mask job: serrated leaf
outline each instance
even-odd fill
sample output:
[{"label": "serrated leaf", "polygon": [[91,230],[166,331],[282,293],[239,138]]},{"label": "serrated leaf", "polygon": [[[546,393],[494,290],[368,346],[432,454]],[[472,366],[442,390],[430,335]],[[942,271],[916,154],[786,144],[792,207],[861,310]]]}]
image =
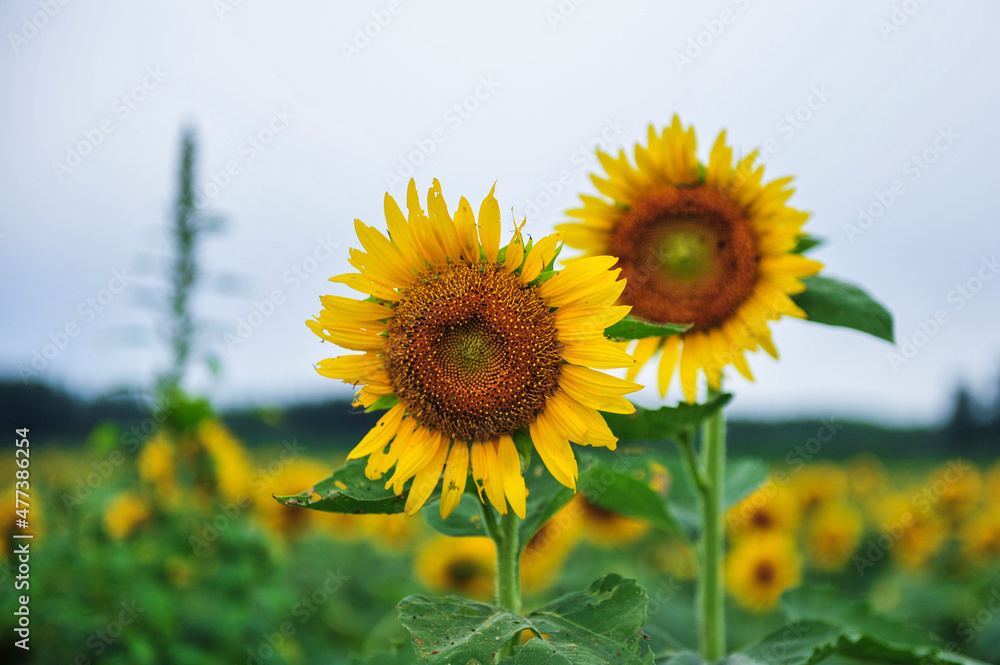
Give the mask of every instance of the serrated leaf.
[{"label": "serrated leaf", "polygon": [[514,657],[501,661],[505,665],[552,665],[568,663],[576,665],[614,663],[618,665],[642,665],[646,662],[642,628],[645,622],[648,597],[643,589],[633,580],[626,580],[617,575],[608,575],[592,584],[588,590],[563,597],[528,615],[527,619],[538,636],[529,640]]},{"label": "serrated leaf", "polygon": [[639,409],[633,414],[628,415],[614,414],[605,414],[605,419],[611,429],[621,442],[644,441],[663,441],[667,439],[675,439],[682,436],[691,437],[705,418],[709,417],[728,404],[732,398],[731,394],[724,393],[703,404],[694,404],[682,403],[675,406],[665,407],[655,410]]},{"label": "serrated leaf", "polygon": [[807,290],[792,296],[793,301],[806,313],[808,320],[827,325],[845,327],[867,333],[890,342],[894,342],[893,320],[890,312],[860,287],[828,277],[814,276],[802,280]]},{"label": "serrated leaf", "polygon": [[735,654],[721,662],[727,665],[815,665],[832,656],[841,656],[865,663],[893,663],[899,665],[926,665],[931,662],[937,665],[986,665],[977,661],[930,646],[900,646],[889,643],[880,637],[823,622],[810,621],[793,623],[767,637],[760,643],[740,654]]},{"label": "serrated leaf", "polygon": [[[298,507],[327,512],[353,514],[393,514],[402,512],[408,493],[406,489],[398,497],[390,490],[384,488],[384,481],[379,480],[371,481],[365,475],[364,471],[366,464],[364,460],[352,460],[334,472],[332,476],[317,483],[312,490],[296,495],[274,497],[278,502],[291,507]],[[439,489],[431,497],[440,496]]]},{"label": "serrated leaf", "polygon": [[799,238],[796,245],[792,250],[793,253],[802,254],[809,251],[817,246],[823,244],[823,240],[812,236],[804,235]]},{"label": "serrated leaf", "polygon": [[691,328],[691,324],[678,324],[672,323],[658,324],[627,316],[623,319],[605,329],[605,336],[614,341],[624,341],[654,337],[664,337],[672,335],[682,334]]},{"label": "serrated leaf", "polygon": [[506,610],[456,597],[434,598],[423,596],[410,596],[402,600],[397,607],[401,622],[411,634],[416,655],[427,665],[456,665],[470,663],[493,663],[495,655],[506,642],[530,625],[524,618]]},{"label": "serrated leaf", "polygon": [[623,515],[642,520],[661,530],[677,535],[687,541],[687,534],[670,511],[664,499],[643,481],[605,465],[597,464],[588,469],[579,478],[578,489],[589,502]]}]

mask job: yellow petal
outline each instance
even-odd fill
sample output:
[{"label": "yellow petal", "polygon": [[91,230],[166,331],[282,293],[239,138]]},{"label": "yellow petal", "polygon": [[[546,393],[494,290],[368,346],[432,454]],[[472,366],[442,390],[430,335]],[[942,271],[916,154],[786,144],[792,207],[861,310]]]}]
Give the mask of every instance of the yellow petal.
[{"label": "yellow petal", "polygon": [[478,224],[480,239],[486,261],[492,263],[496,261],[500,245],[501,229],[500,212],[498,203],[494,196],[495,184],[481,205]]},{"label": "yellow petal", "polygon": [[509,243],[506,250],[505,267],[507,271],[512,273],[521,267],[524,256],[524,248],[521,230],[526,223],[526,217],[520,226],[515,224],[515,232],[514,236]]},{"label": "yellow petal", "polygon": [[482,442],[473,442],[471,449],[470,463],[473,479],[475,482],[481,501],[485,502],[483,495],[483,482],[488,472],[486,460],[486,454]]},{"label": "yellow petal", "polygon": [[399,297],[399,293],[392,289],[377,283],[359,274],[349,273],[330,278],[329,281],[337,283],[342,283],[357,291],[385,300],[393,302],[397,301]]},{"label": "yellow petal", "polygon": [[601,369],[611,369],[629,367],[635,364],[634,359],[617,344],[606,339],[601,339],[596,341],[580,344],[566,344],[563,350],[563,359],[569,363]]},{"label": "yellow petal", "polygon": [[662,349],[658,370],[658,385],[659,393],[661,398],[665,397],[671,383],[674,372],[676,368],[681,344],[681,336],[671,336],[666,339]]},{"label": "yellow petal", "polygon": [[499,438],[498,447],[499,468],[502,478],[504,491],[512,509],[519,518],[524,519],[526,511],[526,491],[525,482],[522,474],[520,457],[512,438],[508,435],[504,435]]},{"label": "yellow petal", "polygon": [[370,454],[376,450],[382,450],[397,433],[405,412],[405,405],[397,404],[383,415],[372,429],[366,434],[355,448],[348,454],[347,459],[357,459]]},{"label": "yellow petal", "polygon": [[404,512],[408,515],[412,516],[424,505],[436,487],[440,478],[442,469],[448,454],[448,446],[446,442],[442,442],[439,446],[435,455],[416,475],[410,487],[410,491],[404,506]]},{"label": "yellow petal", "polygon": [[576,461],[567,437],[556,430],[547,415],[543,411],[529,427],[530,434],[535,448],[538,452],[543,462],[554,478],[562,484],[575,490],[575,484],[578,473]]},{"label": "yellow petal", "polygon": [[373,375],[382,375],[383,359],[373,354],[368,353],[363,355],[342,356],[335,358],[321,360],[316,366],[317,373],[330,378],[340,379],[347,383],[354,385],[368,383]]},{"label": "yellow petal", "polygon": [[442,437],[440,432],[429,430],[423,427],[418,427],[411,438],[410,445],[400,456],[391,479],[386,484],[387,489],[391,484],[396,494],[401,493],[402,485],[432,460],[442,443]]},{"label": "yellow petal", "polygon": [[551,234],[543,238],[533,245],[524,263],[521,274],[521,279],[524,284],[532,281],[537,278],[540,274],[552,261],[555,254],[557,244],[560,240],[560,234]]},{"label": "yellow petal", "polygon": [[680,361],[680,376],[682,388],[687,402],[692,403],[696,402],[698,371],[700,367],[700,335],[685,336]]},{"label": "yellow petal", "polygon": [[440,514],[443,519],[447,518],[459,503],[466,486],[469,469],[469,448],[467,443],[462,441],[455,441],[451,447],[445,469],[442,490],[442,497],[440,505]]},{"label": "yellow petal", "polygon": [[500,468],[496,443],[492,441],[483,442],[483,447],[486,463],[486,474],[483,480],[487,497],[500,514],[507,515],[507,504],[504,491],[503,476]]},{"label": "yellow petal", "polygon": [[636,377],[641,369],[657,351],[660,348],[663,338],[653,337],[638,339],[638,341],[632,355],[635,361],[634,365],[630,366],[626,374],[626,380],[633,381]]},{"label": "yellow petal", "polygon": [[419,252],[411,230],[397,203],[387,192],[384,198],[384,212],[391,240],[399,249],[406,261],[419,272],[425,267],[425,262]]}]

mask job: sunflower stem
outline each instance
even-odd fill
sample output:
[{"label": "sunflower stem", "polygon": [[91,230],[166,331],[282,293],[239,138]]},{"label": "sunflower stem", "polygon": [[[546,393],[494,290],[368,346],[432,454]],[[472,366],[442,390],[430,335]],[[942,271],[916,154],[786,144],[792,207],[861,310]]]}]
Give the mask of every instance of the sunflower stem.
[{"label": "sunflower stem", "polygon": [[[494,540],[497,554],[496,576],[497,606],[519,615],[521,608],[520,576],[519,563],[520,556],[519,529],[519,518],[510,510],[497,521],[493,508],[483,503],[481,509],[487,534]],[[514,652],[514,637],[501,648],[500,656],[512,656]]]},{"label": "sunflower stem", "polygon": [[[702,523],[702,538],[700,550],[701,582],[699,602],[701,618],[701,641],[703,657],[710,662],[722,657],[726,650],[723,564],[724,560],[724,525],[723,520],[725,480],[726,428],[723,408],[705,420],[702,433],[703,440],[702,449],[704,468],[695,470],[702,473],[708,484],[701,491]],[[709,400],[722,392],[709,387]]]}]

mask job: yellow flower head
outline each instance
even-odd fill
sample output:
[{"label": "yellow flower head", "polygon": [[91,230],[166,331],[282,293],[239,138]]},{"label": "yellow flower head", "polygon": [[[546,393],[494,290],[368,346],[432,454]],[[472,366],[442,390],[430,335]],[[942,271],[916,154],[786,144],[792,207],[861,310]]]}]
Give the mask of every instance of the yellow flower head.
[{"label": "yellow flower head", "polygon": [[756,537],[743,539],[737,543],[727,556],[725,570],[727,590],[743,607],[758,611],[765,611],[774,608],[782,593],[798,585],[801,579],[801,558],[796,550],[794,540],[784,534],[766,534]]},{"label": "yellow flower head", "polygon": [[990,469],[987,473],[985,484],[986,488],[987,498],[991,504],[1000,504],[1000,461],[997,461]]},{"label": "yellow flower head", "polygon": [[334,295],[321,298],[324,308],[318,318],[306,323],[319,337],[360,353],[320,361],[319,374],[361,386],[355,402],[368,408],[381,398],[390,409],[349,455],[350,459],[368,457],[367,476],[374,480],[396,467],[386,485],[399,494],[412,478],[404,510],[412,515],[428,500],[444,470],[441,514],[446,517],[459,502],[470,466],[477,487],[503,515],[508,505],[523,518],[526,492],[519,455],[512,436],[527,431],[540,458],[558,481],[573,489],[579,470],[569,442],[614,448],[616,440],[598,410],[629,414],[635,409],[622,395],[640,389],[636,384],[594,370],[632,366],[633,360],[617,345],[603,336],[605,327],[622,319],[630,308],[612,306],[625,287],[611,257],[593,257],[553,274],[545,271],[555,256],[558,234],[525,245],[518,225],[508,246],[502,250],[500,208],[491,191],[481,205],[477,223],[468,200],[462,198],[452,218],[436,180],[428,193],[426,214],[421,207],[413,180],[408,186],[406,218],[390,195],[385,195],[385,214],[389,237],[357,220],[355,226],[363,251],[352,249],[350,262],[359,272],[332,278],[372,297],[361,301]]},{"label": "yellow flower head", "polygon": [[944,516],[953,520],[959,520],[977,508],[983,495],[983,479],[981,474],[968,460],[951,460],[933,471],[927,483],[927,487],[923,494],[931,503],[936,503],[938,511]]},{"label": "yellow flower head", "polygon": [[545,522],[525,546],[520,563],[520,571],[523,590],[527,593],[537,592],[548,588],[557,578],[560,571],[580,539],[581,525],[580,520],[575,518],[572,512],[565,507]]},{"label": "yellow flower head", "polygon": [[415,565],[417,576],[426,587],[434,591],[449,592],[480,600],[486,600],[493,594],[494,586],[496,552],[494,542],[488,537],[473,537],[453,538],[438,536],[423,545],[417,555]]},{"label": "yellow flower head", "polygon": [[620,545],[635,542],[646,534],[650,525],[640,520],[628,517],[592,502],[583,494],[577,494],[564,509],[577,516],[580,521],[581,533],[584,539],[593,544],[608,547],[616,547]]},{"label": "yellow flower head", "polygon": [[779,485],[772,480],[740,501],[727,511],[726,518],[727,530],[731,538],[751,537],[766,533],[793,533],[799,524],[799,508],[796,497],[785,485]]},{"label": "yellow flower head", "polygon": [[800,508],[803,514],[819,509],[823,505],[829,502],[841,501],[847,498],[848,486],[847,476],[843,469],[831,463],[825,462],[807,464],[792,475],[791,486],[798,499]]},{"label": "yellow flower head", "polygon": [[926,505],[920,502],[915,502],[913,493],[904,493],[888,496],[882,503],[879,512],[879,524],[882,532],[890,537],[892,544],[890,552],[895,562],[904,569],[919,570],[940,550],[946,539],[948,531],[946,526],[937,514]]},{"label": "yellow flower head", "polygon": [[867,501],[885,492],[888,486],[889,479],[884,466],[878,458],[871,455],[858,455],[847,462],[846,473],[851,495],[861,501]]},{"label": "yellow flower head", "polygon": [[151,513],[146,501],[136,492],[123,492],[115,497],[105,511],[103,517],[103,524],[105,532],[112,538],[118,540],[125,540],[134,532],[136,528],[150,519]]},{"label": "yellow flower head", "polygon": [[[699,164],[693,127],[685,130],[677,116],[661,135],[650,125],[647,145],[636,145],[634,167],[622,149],[617,158],[597,152],[608,178],[592,176],[593,183],[606,198],[582,195],[583,206],[566,214],[579,220],[556,228],[566,233],[566,244],[584,250],[587,256],[608,254],[619,258],[618,266],[628,283],[619,303],[633,305],[633,316],[654,322],[694,324],[685,335],[638,340],[633,352],[640,367],[659,351],[659,390],[665,395],[678,363],[681,385],[688,401],[695,400],[698,371],[704,372],[710,385],[718,390],[723,367],[731,364],[749,380],[753,378],[743,353],[761,348],[777,358],[767,323],[784,315],[805,318],[804,312],[789,297],[804,290],[802,278],[817,274],[823,265],[794,252],[808,214],[784,205],[794,190],[787,187],[790,177],[763,184],[763,166],[755,167],[756,152],[735,164],[722,132],[711,150],[708,166]],[[629,379],[639,371],[633,367]]]},{"label": "yellow flower head", "polygon": [[975,563],[994,563],[1000,559],[1000,506],[994,506],[989,509],[978,514],[965,525],[961,533],[961,539],[964,556]]},{"label": "yellow flower head", "polygon": [[847,563],[859,545],[864,529],[864,519],[862,513],[852,505],[842,502],[826,503],[811,515],[806,525],[804,542],[808,562],[817,569],[831,571],[839,570]]},{"label": "yellow flower head", "polygon": [[350,516],[352,521],[360,521],[362,531],[374,545],[387,552],[397,554],[405,550],[419,538],[424,524],[423,520],[399,513],[383,515],[379,514]]},{"label": "yellow flower head", "polygon": [[145,442],[137,458],[137,470],[140,480],[150,485],[158,501],[164,505],[172,505],[178,502],[180,497],[175,462],[176,458],[174,445],[168,435],[161,429]]},{"label": "yellow flower head", "polygon": [[198,440],[207,452],[211,463],[216,488],[221,496],[228,501],[237,501],[247,493],[251,469],[246,453],[242,445],[228,430],[223,424],[215,420],[205,420],[198,427]]}]

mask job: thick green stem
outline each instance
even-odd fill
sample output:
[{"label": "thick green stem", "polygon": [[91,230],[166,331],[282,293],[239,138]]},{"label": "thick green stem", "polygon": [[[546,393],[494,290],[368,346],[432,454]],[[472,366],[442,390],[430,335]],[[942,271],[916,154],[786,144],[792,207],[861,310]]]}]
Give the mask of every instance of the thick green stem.
[{"label": "thick green stem", "polygon": [[[704,462],[704,474],[707,484],[701,494],[702,520],[702,539],[700,551],[701,584],[699,600],[702,654],[709,663],[725,655],[725,618],[723,565],[724,561],[724,525],[723,521],[725,481],[726,428],[723,408],[719,410],[705,421],[702,434],[702,450]],[[709,389],[709,398],[715,397],[719,392]]]},{"label": "thick green stem", "polygon": [[518,526],[518,518],[511,510],[506,515],[502,516],[499,524],[500,538],[496,539],[497,555],[497,605],[514,613],[519,613],[521,609],[521,599],[519,566],[520,552]]}]

